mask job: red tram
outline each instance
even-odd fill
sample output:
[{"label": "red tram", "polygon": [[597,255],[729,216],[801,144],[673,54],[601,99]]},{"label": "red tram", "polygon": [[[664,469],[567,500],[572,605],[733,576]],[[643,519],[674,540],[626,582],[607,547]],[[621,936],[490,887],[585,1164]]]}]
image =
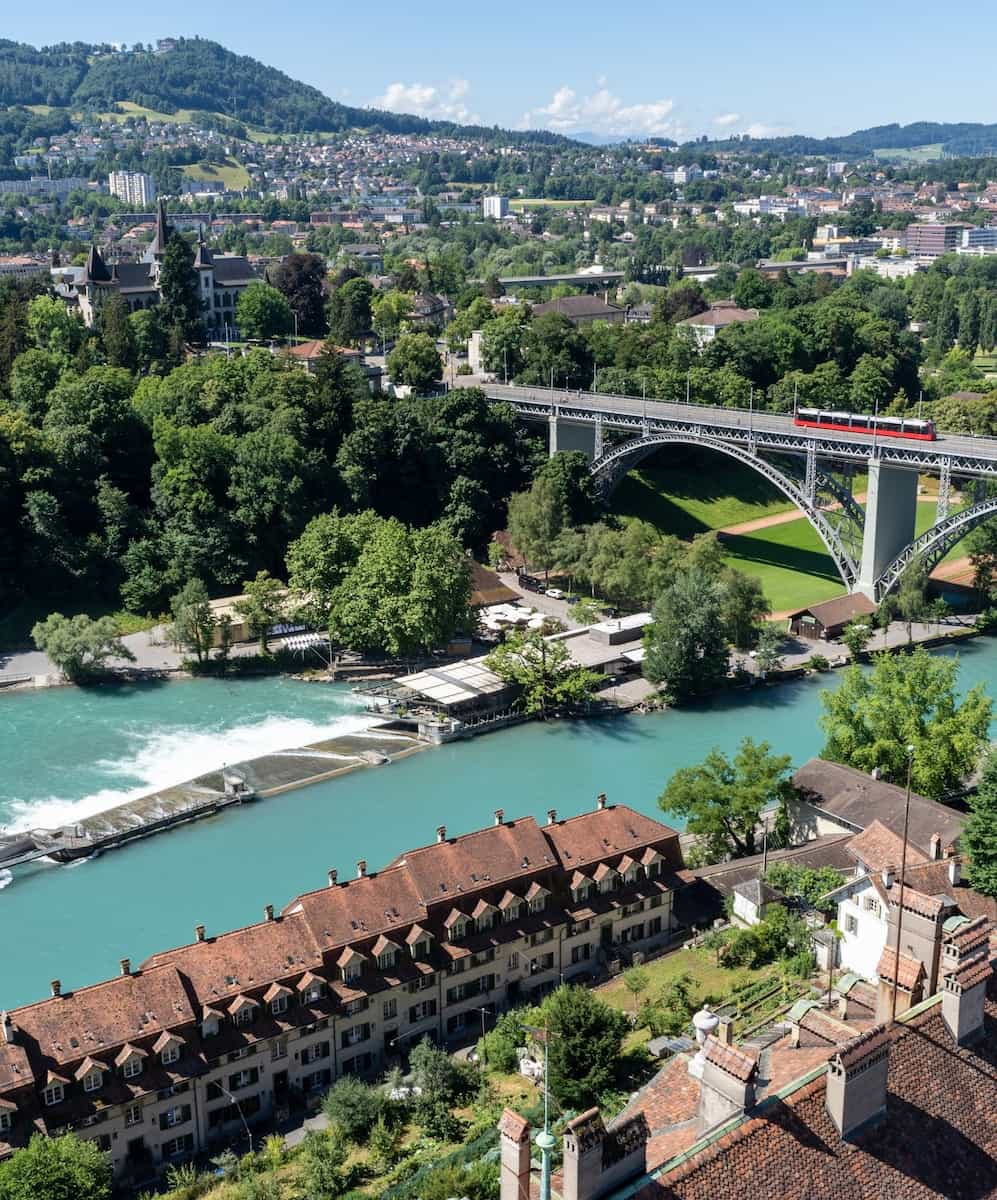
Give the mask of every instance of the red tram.
[{"label": "red tram", "polygon": [[794,415],[794,425],[824,430],[920,440],[935,440],[937,435],[932,421],[909,417],[883,416],[836,411],[829,411],[810,408],[798,408]]}]

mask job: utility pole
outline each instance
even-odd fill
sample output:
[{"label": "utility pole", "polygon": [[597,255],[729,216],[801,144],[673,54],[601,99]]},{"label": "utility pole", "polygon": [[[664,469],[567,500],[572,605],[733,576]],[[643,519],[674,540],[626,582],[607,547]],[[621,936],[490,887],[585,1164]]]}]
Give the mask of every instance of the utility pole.
[{"label": "utility pole", "polygon": [[898,983],[900,971],[901,939],[903,924],[903,908],[905,885],[905,875],[907,856],[910,800],[911,796],[912,770],[915,747],[911,744],[906,747],[907,766],[904,823],[899,884],[898,912],[894,972],[891,997],[891,1025],[896,1023]]},{"label": "utility pole", "polygon": [[557,1141],[550,1133],[549,1108],[550,1095],[549,1090],[549,1047],[550,1033],[546,1023],[543,1028],[524,1026],[526,1030],[534,1034],[537,1039],[543,1041],[544,1051],[544,1122],[542,1131],[537,1135],[535,1142],[541,1153],[541,1175],[539,1200],[551,1200],[551,1152]]}]

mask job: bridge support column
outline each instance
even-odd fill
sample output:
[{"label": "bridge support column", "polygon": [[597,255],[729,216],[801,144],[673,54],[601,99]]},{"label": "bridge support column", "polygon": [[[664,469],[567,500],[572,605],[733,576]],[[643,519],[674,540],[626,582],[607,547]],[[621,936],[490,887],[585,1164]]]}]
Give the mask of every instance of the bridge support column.
[{"label": "bridge support column", "polygon": [[861,563],[856,589],[874,601],[881,599],[876,594],[876,582],[882,573],[915,536],[918,472],[884,465],[879,459],[869,459],[868,488]]},{"label": "bridge support column", "polygon": [[558,451],[558,422],[556,406],[552,407],[549,419],[549,448],[548,446],[549,457],[553,457]]},{"label": "bridge support column", "polygon": [[594,458],[597,459],[601,457],[604,449],[604,438],[603,419],[601,414],[597,414],[595,419],[594,442]]},{"label": "bridge support column", "polygon": [[939,523],[948,516],[950,504],[951,486],[951,459],[945,456],[941,461],[935,523]]},{"label": "bridge support column", "polygon": [[549,453],[551,457],[559,451],[580,451],[585,454],[590,464],[597,456],[598,452],[597,447],[601,430],[595,423],[576,423],[552,414],[550,420]]}]

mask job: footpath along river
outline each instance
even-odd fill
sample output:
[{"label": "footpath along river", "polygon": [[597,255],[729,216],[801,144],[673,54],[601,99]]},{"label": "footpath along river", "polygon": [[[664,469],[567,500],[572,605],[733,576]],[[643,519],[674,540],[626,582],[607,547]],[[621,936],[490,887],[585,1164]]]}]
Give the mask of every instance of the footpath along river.
[{"label": "footpath along river", "polygon": [[[659,817],[656,799],[673,770],[700,761],[714,745],[731,753],[744,735],[766,740],[799,764],[820,751],[819,692],[841,680],[835,673],[725,696],[687,710],[575,723],[530,724],[424,752],[393,765],[365,770],[255,803],[78,864],[27,866],[0,880],[0,1009],[45,997],[50,979],[59,978],[67,991],[115,974],[122,956],[138,963],[151,952],[187,942],[200,922],[212,933],[260,919],[265,903],[281,907],[297,893],[323,886],[330,866],[349,878],[361,857],[375,870],[406,849],[432,841],[440,823],[453,835],[488,824],[498,806],[510,817],[532,814],[541,822],[548,807],[567,817],[591,807],[598,792]],[[60,689],[0,696],[0,825],[13,829],[59,824],[226,763],[360,729],[368,723],[347,687],[269,679],[254,681],[187,681],[96,690]],[[962,645],[961,687],[997,679],[997,639],[979,639]]]}]

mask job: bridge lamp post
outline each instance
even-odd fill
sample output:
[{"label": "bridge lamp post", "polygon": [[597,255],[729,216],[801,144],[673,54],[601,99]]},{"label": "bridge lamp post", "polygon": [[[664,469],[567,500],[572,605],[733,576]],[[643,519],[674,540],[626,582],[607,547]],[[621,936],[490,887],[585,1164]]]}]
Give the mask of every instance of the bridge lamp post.
[{"label": "bridge lamp post", "polygon": [[914,744],[909,744],[905,747],[907,760],[904,824],[899,881],[899,889],[894,974],[891,995],[891,1012],[890,1023],[895,1025],[896,1019],[897,995],[900,970],[901,942],[903,923],[903,910],[908,841],[909,812],[911,795],[912,772],[915,750]]}]

